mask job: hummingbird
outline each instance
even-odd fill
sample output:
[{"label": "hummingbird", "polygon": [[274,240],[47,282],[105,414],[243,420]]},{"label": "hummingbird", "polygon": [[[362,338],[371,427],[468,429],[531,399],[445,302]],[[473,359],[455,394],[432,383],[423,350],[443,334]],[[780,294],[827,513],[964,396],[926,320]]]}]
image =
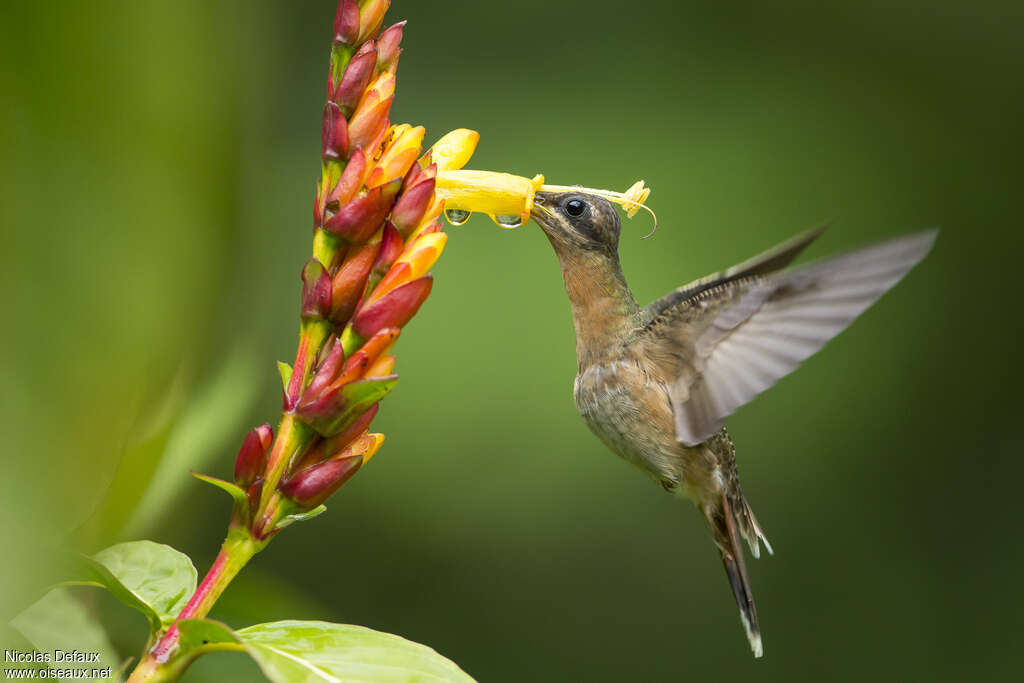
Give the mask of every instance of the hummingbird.
[{"label": "hummingbird", "polygon": [[770,554],[773,550],[740,488],[733,444],[723,420],[789,373],[847,326],[927,255],[938,231],[915,232],[825,260],[786,270],[787,266],[824,231],[823,227],[805,232],[745,262],[681,287],[641,308],[626,283],[618,256],[620,221],[617,211],[607,199],[582,192],[537,192],[530,214],[549,239],[559,262],[572,311],[578,367],[573,389],[575,406],[590,430],[612,451],[644,471],[668,491],[692,500],[705,520],[719,553],[754,657],[763,656],[761,633],[740,540],[745,540],[756,559],[762,542]]}]

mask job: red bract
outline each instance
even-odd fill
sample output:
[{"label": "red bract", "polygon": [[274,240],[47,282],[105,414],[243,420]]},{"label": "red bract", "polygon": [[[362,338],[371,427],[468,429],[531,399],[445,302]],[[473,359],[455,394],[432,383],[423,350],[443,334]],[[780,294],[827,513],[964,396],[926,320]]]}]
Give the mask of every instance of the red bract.
[{"label": "red bract", "polygon": [[360,12],[356,0],[339,0],[334,23],[334,43],[339,44],[352,44],[356,42],[359,34]]},{"label": "red bract", "polygon": [[333,102],[327,102],[324,109],[322,127],[322,158],[327,159],[338,159],[347,156],[349,140],[347,122],[338,105]]},{"label": "red bract", "polygon": [[360,246],[351,251],[339,268],[332,281],[332,304],[330,319],[335,323],[343,326],[350,318],[363,294],[369,276],[382,245],[379,243]]},{"label": "red bract", "polygon": [[264,424],[248,432],[240,449],[235,462],[234,477],[235,483],[244,489],[250,485],[264,469],[266,462],[266,456],[272,441],[273,433],[270,424]]},{"label": "red bract", "polygon": [[351,114],[352,110],[364,95],[367,85],[374,74],[377,61],[377,51],[374,41],[369,41],[360,47],[359,51],[355,54],[345,69],[330,99],[339,106],[346,115]]},{"label": "red bract", "polygon": [[393,25],[382,31],[377,40],[378,50],[377,73],[388,71],[392,73],[396,73],[398,60],[402,51],[399,46],[403,36],[404,28],[407,22],[403,21]]},{"label": "red bract", "polygon": [[429,294],[432,287],[432,276],[427,276],[401,286],[392,291],[377,301],[357,313],[353,322],[353,330],[363,338],[369,337],[385,327],[402,327],[413,317]]},{"label": "red bract", "polygon": [[364,243],[376,232],[391,209],[402,181],[398,180],[371,190],[364,196],[355,199],[340,207],[335,215],[325,221],[324,228],[347,243],[356,245]]},{"label": "red bract", "polygon": [[317,259],[310,259],[304,268],[302,274],[303,287],[301,313],[302,318],[324,318],[330,310],[331,281],[324,266]]},{"label": "red bract", "polygon": [[364,458],[357,456],[335,459],[312,466],[295,474],[280,486],[280,491],[302,507],[308,509],[314,508],[324,501],[356,472],[362,464]]}]

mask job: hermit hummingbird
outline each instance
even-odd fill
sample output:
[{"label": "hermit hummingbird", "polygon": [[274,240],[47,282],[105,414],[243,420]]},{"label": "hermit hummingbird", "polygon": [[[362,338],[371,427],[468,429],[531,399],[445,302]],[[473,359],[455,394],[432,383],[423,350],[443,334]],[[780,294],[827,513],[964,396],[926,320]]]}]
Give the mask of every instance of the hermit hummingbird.
[{"label": "hermit hummingbird", "polygon": [[578,367],[574,385],[574,402],[584,421],[608,448],[646,472],[669,491],[691,499],[705,519],[719,552],[755,658],[763,654],[761,633],[739,539],[744,538],[756,558],[762,542],[770,554],[771,547],[740,488],[732,441],[723,424],[728,416],[789,373],[852,322],[928,253],[938,232],[931,230],[902,236],[826,260],[784,270],[824,229],[809,230],[750,260],[677,289],[641,309],[624,279],[618,255],[620,221],[616,209],[606,199],[581,191],[537,192],[531,214],[548,238],[558,259],[572,310]]}]

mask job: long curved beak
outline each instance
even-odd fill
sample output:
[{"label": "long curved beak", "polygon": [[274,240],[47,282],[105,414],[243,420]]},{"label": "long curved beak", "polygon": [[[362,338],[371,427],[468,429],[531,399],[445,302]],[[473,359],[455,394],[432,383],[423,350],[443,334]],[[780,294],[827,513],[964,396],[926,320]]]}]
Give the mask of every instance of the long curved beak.
[{"label": "long curved beak", "polygon": [[547,208],[550,202],[550,194],[542,192],[536,192],[533,201],[531,212],[531,216],[540,227],[546,231],[548,227],[548,222],[553,216],[551,210]]}]

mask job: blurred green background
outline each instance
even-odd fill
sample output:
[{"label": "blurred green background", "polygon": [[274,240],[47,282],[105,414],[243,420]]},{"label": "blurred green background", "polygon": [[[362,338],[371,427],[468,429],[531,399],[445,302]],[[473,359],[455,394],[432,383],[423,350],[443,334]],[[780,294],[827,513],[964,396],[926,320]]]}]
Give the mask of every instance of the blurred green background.
[{"label": "blurred green background", "polygon": [[[766,658],[752,660],[716,554],[697,515],[605,450],[576,416],[570,395],[575,364],[568,306],[551,248],[533,225],[509,233],[478,217],[451,232],[433,295],[398,346],[401,382],[375,424],[389,436],[384,451],[331,501],[329,514],[285,532],[255,561],[212,614],[236,626],[284,617],[321,618],[370,626],[432,645],[482,681],[773,680],[1012,680],[1022,676],[1022,603],[1020,371],[1012,329],[1020,291],[1024,4],[1001,2],[546,2],[394,1],[389,20],[409,19],[393,120],[424,124],[431,140],[460,125],[483,134],[473,167],[547,176],[549,182],[621,189],[644,177],[662,225],[654,239],[643,214],[624,226],[623,268],[641,300],[738,261],[822,220],[834,221],[814,256],[930,225],[943,228],[936,249],[905,281],[803,368],[730,420],[746,492],[778,552],[749,566],[765,635]],[[333,2],[101,2],[5,3],[0,11],[0,202],[3,317],[0,410],[3,434],[3,621],[30,602],[56,569],[48,553],[68,536],[84,551],[129,538],[151,538],[182,549],[205,571],[219,546],[229,509],[226,496],[189,478],[189,467],[226,477],[244,431],[280,410],[274,360],[292,360],[297,333],[298,273],[307,256]],[[101,596],[90,597],[126,656],[140,648],[144,621]],[[200,659],[184,680],[195,682],[259,677],[243,656],[221,655]],[[157,483],[140,499],[139,487],[155,470]],[[1,631],[4,648],[18,645],[16,633]]]}]

